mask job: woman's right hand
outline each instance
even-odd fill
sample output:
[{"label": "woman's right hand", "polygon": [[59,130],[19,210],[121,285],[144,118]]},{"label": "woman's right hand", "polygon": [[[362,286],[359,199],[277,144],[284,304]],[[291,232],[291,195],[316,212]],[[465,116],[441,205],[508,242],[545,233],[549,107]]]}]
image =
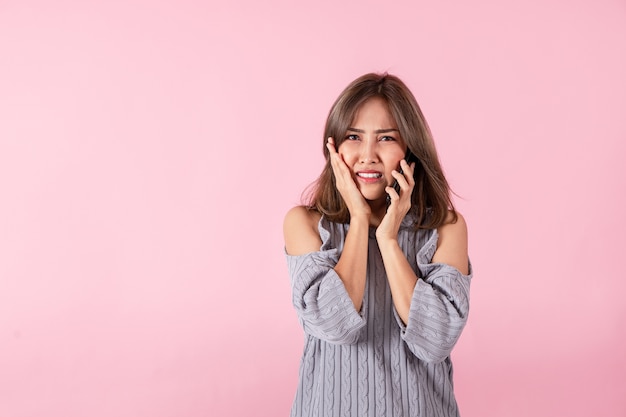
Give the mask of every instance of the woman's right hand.
[{"label": "woman's right hand", "polygon": [[365,216],[369,219],[371,212],[371,208],[359,190],[355,182],[351,171],[335,147],[334,139],[329,136],[326,146],[329,151],[331,164],[336,181],[336,186],[345,202],[350,213],[351,217],[357,217],[361,215]]}]

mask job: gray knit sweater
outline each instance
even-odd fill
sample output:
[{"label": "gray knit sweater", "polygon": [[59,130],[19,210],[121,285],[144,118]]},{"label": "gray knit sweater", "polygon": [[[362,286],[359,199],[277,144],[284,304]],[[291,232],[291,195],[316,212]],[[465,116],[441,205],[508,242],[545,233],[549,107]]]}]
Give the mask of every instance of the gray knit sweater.
[{"label": "gray knit sweater", "polygon": [[415,287],[407,327],[402,323],[393,305],[384,267],[373,229],[370,229],[366,288],[361,312],[357,312],[342,282],[333,269],[341,253],[349,225],[333,223],[321,218],[318,229],[323,243],[320,251],[299,256],[287,256],[293,295],[293,303],[305,333],[305,342],[298,387],[291,413],[292,417],[324,416],[389,417],[459,416],[453,389],[450,353],[466,324],[469,307],[469,290],[472,271],[466,276],[453,267],[443,264],[431,263],[438,237],[436,230],[414,230],[406,217],[399,231],[398,242],[419,279]]}]

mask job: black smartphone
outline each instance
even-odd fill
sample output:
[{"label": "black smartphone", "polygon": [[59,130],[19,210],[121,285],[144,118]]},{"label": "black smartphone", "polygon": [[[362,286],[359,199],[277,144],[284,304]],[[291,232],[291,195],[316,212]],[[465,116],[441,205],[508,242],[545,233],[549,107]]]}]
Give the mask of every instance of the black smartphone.
[{"label": "black smartphone", "polygon": [[[413,162],[415,162],[417,167],[419,160],[412,152],[408,151],[404,159],[409,165]],[[396,191],[399,195],[400,191],[400,187],[397,180],[394,180],[394,182],[392,186]],[[387,199],[387,204],[390,204],[391,200],[390,196],[388,194]],[[402,175],[403,174],[403,170],[400,166],[399,171]]]}]

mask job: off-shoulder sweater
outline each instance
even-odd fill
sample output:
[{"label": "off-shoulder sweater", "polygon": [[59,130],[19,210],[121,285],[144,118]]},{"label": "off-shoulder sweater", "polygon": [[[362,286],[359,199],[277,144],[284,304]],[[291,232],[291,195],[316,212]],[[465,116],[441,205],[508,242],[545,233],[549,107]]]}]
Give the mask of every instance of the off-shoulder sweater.
[{"label": "off-shoulder sweater", "polygon": [[469,292],[472,270],[467,276],[447,264],[431,263],[438,239],[437,230],[415,230],[409,217],[405,218],[399,232],[398,241],[411,266],[419,278],[413,291],[408,322],[405,326],[395,310],[374,229],[370,229],[368,250],[367,281],[361,311],[357,311],[334,267],[340,257],[349,225],[333,223],[323,217],[318,224],[322,245],[319,251],[298,256],[286,255],[292,288],[293,302],[305,334],[304,350],[300,366],[298,386],[291,413],[291,417],[330,416],[379,417],[447,417],[459,415],[453,390],[451,352],[466,323],[469,309]]}]

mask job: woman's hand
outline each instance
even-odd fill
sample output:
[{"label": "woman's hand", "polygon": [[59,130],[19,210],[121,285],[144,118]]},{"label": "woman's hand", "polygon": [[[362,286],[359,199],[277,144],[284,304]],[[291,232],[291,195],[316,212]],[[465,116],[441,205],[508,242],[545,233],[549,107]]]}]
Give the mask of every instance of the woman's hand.
[{"label": "woman's hand", "polygon": [[328,138],[327,147],[329,151],[331,164],[336,181],[336,186],[345,202],[351,216],[352,217],[366,216],[368,220],[371,213],[371,208],[359,190],[353,178],[352,173],[340,154],[336,150],[333,138]]},{"label": "woman's hand", "polygon": [[415,166],[415,161],[409,165],[407,161],[403,159],[400,164],[403,174],[396,170],[392,170],[392,176],[396,179],[400,189],[399,193],[392,187],[386,187],[386,192],[388,193],[390,201],[387,211],[376,231],[376,236],[378,243],[391,240],[396,241],[400,226],[411,206],[411,197],[415,184],[413,173]]}]

